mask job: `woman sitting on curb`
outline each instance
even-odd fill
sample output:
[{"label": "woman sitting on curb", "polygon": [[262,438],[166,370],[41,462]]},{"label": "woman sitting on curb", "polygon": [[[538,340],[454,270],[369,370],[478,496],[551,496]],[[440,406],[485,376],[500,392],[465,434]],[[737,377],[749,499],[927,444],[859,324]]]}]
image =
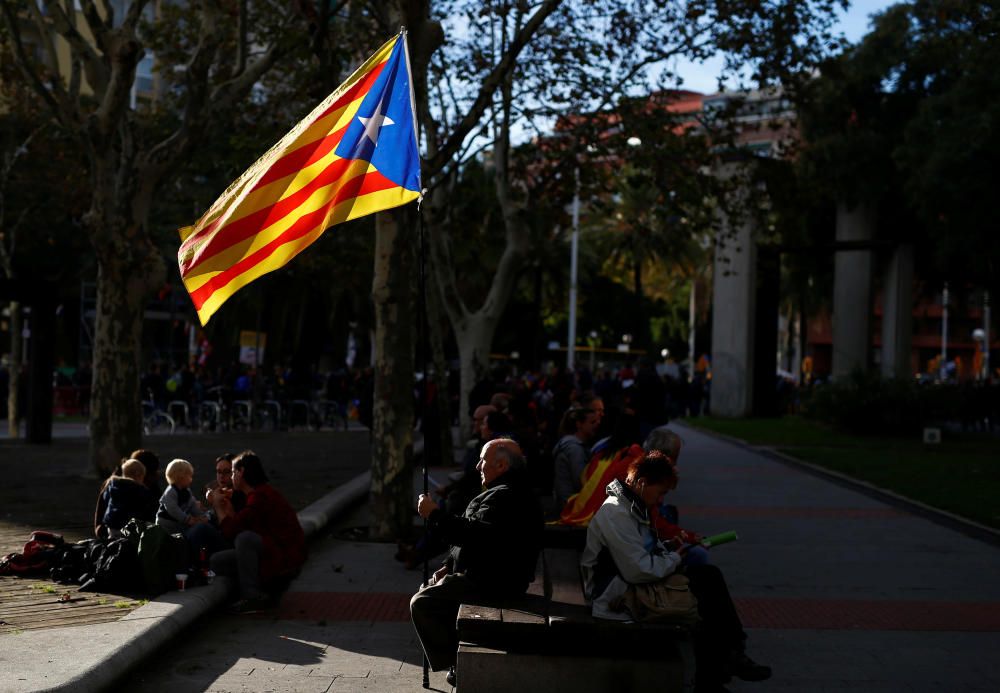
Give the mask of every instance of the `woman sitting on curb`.
[{"label": "woman sitting on curb", "polygon": [[216,553],[211,557],[211,567],[217,574],[236,576],[239,584],[240,600],[232,607],[235,612],[249,613],[270,605],[271,599],[266,587],[295,575],[305,561],[305,537],[295,511],[285,498],[269,484],[260,459],[254,452],[248,450],[241,453],[232,461],[233,491],[240,491],[246,494],[246,504],[239,512],[234,509],[230,497],[232,493],[222,489],[213,494],[215,512],[226,539],[232,541],[234,548]]}]

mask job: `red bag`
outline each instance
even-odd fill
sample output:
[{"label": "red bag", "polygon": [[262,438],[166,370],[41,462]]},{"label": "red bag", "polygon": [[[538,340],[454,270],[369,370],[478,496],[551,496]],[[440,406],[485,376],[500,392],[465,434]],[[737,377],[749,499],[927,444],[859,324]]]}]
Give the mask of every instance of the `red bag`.
[{"label": "red bag", "polygon": [[55,564],[65,549],[65,542],[61,535],[46,531],[33,531],[20,553],[11,553],[0,559],[0,575],[28,575],[46,572]]}]

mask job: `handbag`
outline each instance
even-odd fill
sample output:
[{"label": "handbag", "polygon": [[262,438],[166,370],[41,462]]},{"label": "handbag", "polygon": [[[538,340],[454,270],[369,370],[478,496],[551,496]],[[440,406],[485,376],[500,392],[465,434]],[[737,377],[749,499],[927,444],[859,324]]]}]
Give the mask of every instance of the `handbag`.
[{"label": "handbag", "polygon": [[658,581],[650,583],[630,584],[625,593],[611,602],[611,608],[617,610],[627,610],[635,621],[674,623],[686,625],[693,625],[699,620],[696,596],[691,592],[688,577],[678,573],[674,573]]}]

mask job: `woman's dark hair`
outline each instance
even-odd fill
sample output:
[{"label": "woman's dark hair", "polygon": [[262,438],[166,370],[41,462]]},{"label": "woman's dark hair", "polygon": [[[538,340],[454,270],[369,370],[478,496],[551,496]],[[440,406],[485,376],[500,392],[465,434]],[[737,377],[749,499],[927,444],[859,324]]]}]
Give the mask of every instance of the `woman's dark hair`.
[{"label": "woman's dark hair", "polygon": [[243,471],[243,478],[250,486],[255,487],[261,484],[268,482],[268,478],[263,468],[260,458],[252,450],[245,450],[237,455],[233,461],[233,470],[240,469]]},{"label": "woman's dark hair", "polygon": [[613,414],[615,421],[612,434],[607,446],[607,450],[613,453],[630,446],[634,444],[640,444],[642,440],[640,432],[640,426],[638,418],[634,413],[626,412]]},{"label": "woman's dark hair", "polygon": [[596,413],[594,409],[583,407],[572,407],[566,411],[560,423],[560,435],[574,435],[577,431],[577,424],[584,421],[591,415]]},{"label": "woman's dark hair", "polygon": [[669,481],[671,487],[675,486],[677,479],[676,469],[670,459],[663,453],[657,450],[652,450],[630,464],[627,474],[627,478],[631,483],[642,479],[648,484],[661,484]]},{"label": "woman's dark hair", "polygon": [[512,431],[512,424],[509,417],[500,411],[493,411],[487,413],[485,421],[488,429],[495,437],[506,436]]},{"label": "woman's dark hair", "polygon": [[153,451],[145,449],[139,449],[132,452],[128,458],[136,459],[143,463],[146,470],[147,476],[152,475],[159,470],[160,462],[158,457]]}]

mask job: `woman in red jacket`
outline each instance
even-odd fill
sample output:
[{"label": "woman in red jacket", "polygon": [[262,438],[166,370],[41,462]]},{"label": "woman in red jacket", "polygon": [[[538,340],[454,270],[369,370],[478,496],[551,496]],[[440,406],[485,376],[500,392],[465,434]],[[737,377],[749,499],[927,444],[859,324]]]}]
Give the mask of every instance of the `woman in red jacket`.
[{"label": "woman in red jacket", "polygon": [[270,596],[266,590],[267,586],[295,575],[305,561],[305,538],[295,511],[285,498],[269,484],[260,459],[254,452],[248,450],[239,454],[232,462],[233,488],[246,494],[246,504],[238,513],[234,510],[228,493],[214,493],[214,505],[223,535],[235,545],[233,549],[214,553],[211,559],[212,569],[219,575],[237,575],[241,599],[233,606],[236,611],[245,612],[255,610],[270,603]]}]

